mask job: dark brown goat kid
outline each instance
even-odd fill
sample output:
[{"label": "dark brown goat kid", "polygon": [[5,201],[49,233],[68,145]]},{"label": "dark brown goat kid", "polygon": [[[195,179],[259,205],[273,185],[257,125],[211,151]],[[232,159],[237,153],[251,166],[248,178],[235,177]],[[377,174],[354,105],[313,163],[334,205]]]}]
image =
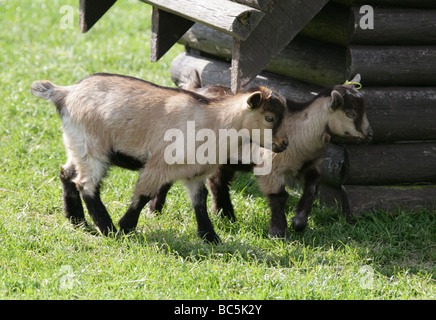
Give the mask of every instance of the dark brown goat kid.
[{"label": "dark brown goat kid", "polygon": [[[296,231],[302,231],[306,226],[313,202],[318,190],[321,176],[319,166],[325,155],[326,150],[332,135],[354,140],[358,142],[369,142],[372,138],[372,130],[367,118],[363,96],[358,91],[352,84],[344,84],[323,90],[310,101],[303,103],[287,100],[287,113],[284,123],[289,142],[288,148],[283,153],[272,155],[272,173],[256,177],[261,192],[268,198],[271,210],[271,218],[269,234],[274,237],[288,237],[288,227],[285,213],[288,194],[285,189],[286,182],[290,178],[296,178],[303,182],[303,193],[295,208],[295,214],[292,220],[292,225]],[[236,171],[252,171],[255,165],[237,165],[227,164],[221,166],[217,173],[209,177],[208,182],[213,197],[214,211],[220,211],[223,216],[235,221],[235,216],[229,193],[229,187]],[[199,86],[199,77],[191,83],[187,84],[187,88],[211,97],[231,94],[230,89],[222,86],[212,86],[194,89]],[[161,211],[165,201],[166,195],[172,184],[165,184],[160,187],[157,196],[150,203],[150,210]],[[360,75],[356,75],[349,83],[360,83]]]}]

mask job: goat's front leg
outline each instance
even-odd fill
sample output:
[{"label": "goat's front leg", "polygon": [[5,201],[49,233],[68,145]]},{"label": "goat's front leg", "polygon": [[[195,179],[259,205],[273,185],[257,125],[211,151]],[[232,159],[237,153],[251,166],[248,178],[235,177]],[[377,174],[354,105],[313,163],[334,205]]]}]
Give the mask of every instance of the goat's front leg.
[{"label": "goat's front leg", "polygon": [[174,183],[168,183],[161,185],[158,189],[156,196],[148,203],[148,205],[150,212],[154,212],[161,213],[163,207],[166,201],[166,196],[173,184]]},{"label": "goat's front leg", "polygon": [[292,224],[293,228],[297,231],[303,231],[307,225],[308,217],[311,211],[314,199],[318,191],[319,186],[321,178],[321,174],[317,168],[309,168],[304,174],[304,184],[303,193],[299,201],[296,206],[295,211],[295,215],[292,220]]},{"label": "goat's front leg", "polygon": [[88,211],[94,222],[100,231],[103,235],[107,235],[111,232],[117,232],[116,228],[114,225],[106,208],[102,202],[100,196],[100,189],[98,185],[93,192],[86,192],[82,191],[82,197],[87,207]]},{"label": "goat's front leg", "polygon": [[207,211],[207,199],[208,191],[205,186],[203,181],[194,181],[186,181],[185,183],[189,191],[190,198],[195,212],[197,223],[197,229],[198,235],[206,241],[212,243],[220,243],[221,241],[219,237],[215,232]]},{"label": "goat's front leg", "polygon": [[289,236],[287,222],[285,213],[288,195],[283,185],[278,193],[271,194],[267,194],[268,199],[271,211],[271,217],[269,233],[271,237],[285,238]]},{"label": "goat's front leg", "polygon": [[208,184],[211,191],[212,195],[214,210],[216,213],[221,212],[222,217],[228,218],[231,221],[236,221],[234,210],[230,197],[230,192],[229,187],[233,178],[234,174],[233,170],[225,166],[221,166],[215,175],[211,176],[208,180]]},{"label": "goat's front leg", "polygon": [[119,224],[121,230],[120,231],[126,234],[135,230],[139,219],[140,213],[143,208],[151,198],[151,197],[144,195],[140,195],[142,196],[134,197],[132,202],[129,208],[122,218],[120,219]]}]

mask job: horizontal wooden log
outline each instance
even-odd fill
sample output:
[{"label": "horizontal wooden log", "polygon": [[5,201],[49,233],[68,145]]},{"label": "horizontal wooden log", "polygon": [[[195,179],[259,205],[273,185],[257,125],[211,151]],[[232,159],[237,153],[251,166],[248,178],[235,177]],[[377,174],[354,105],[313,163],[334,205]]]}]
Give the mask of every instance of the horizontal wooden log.
[{"label": "horizontal wooden log", "polygon": [[394,212],[400,210],[413,211],[417,211],[425,209],[432,210],[436,210],[436,184],[401,186],[397,185],[375,186],[345,185],[340,188],[333,188],[330,186],[321,184],[320,189],[320,201],[324,204],[331,207],[342,208],[342,213],[351,220],[355,217],[359,216],[365,213],[373,213],[380,210],[390,212]]},{"label": "horizontal wooden log", "polygon": [[345,145],[345,161],[344,165],[345,169],[341,183],[342,184],[371,185],[379,185],[405,183],[436,182],[436,142],[430,142],[426,143],[406,143],[379,145],[369,145],[363,146]]},{"label": "horizontal wooden log", "polygon": [[420,140],[436,140],[436,87],[364,87],[361,91],[365,99],[365,103],[367,108],[367,115],[374,132],[373,142],[384,142]]},{"label": "horizontal wooden log", "polygon": [[382,6],[401,7],[424,8],[436,8],[436,4],[434,0],[412,0],[414,1],[408,0],[333,0],[333,2],[341,3],[346,5],[353,6],[369,5],[376,6]]},{"label": "horizontal wooden log", "polygon": [[394,85],[409,86],[427,86],[436,85],[436,78],[434,75],[436,72],[436,46],[373,46],[349,45],[347,53],[347,75],[360,73],[365,84],[376,85],[385,85],[390,86]]},{"label": "horizontal wooden log", "polygon": [[[360,90],[364,97],[367,109],[367,116],[374,132],[373,143],[418,140],[436,140],[436,87],[430,87],[365,87]],[[230,86],[230,64],[225,62],[183,53],[174,60],[171,66],[171,73],[175,82],[187,83],[195,70],[200,75],[203,85],[212,84],[219,84]],[[271,73],[264,72],[254,80],[252,84],[264,85],[275,89],[287,98],[302,101],[306,101],[314,97],[311,93],[320,91],[321,87]]]},{"label": "horizontal wooden log", "polygon": [[186,0],[182,1],[176,0],[141,0],[160,9],[193,21],[202,23],[215,29],[225,33],[237,39],[245,40],[255,28],[265,14],[259,10],[227,0]]},{"label": "horizontal wooden log", "polygon": [[436,10],[428,9],[373,7],[374,19],[374,29],[364,28],[360,26],[362,18],[366,12],[360,13],[360,7],[348,7],[334,3],[328,3],[301,32],[302,35],[326,42],[337,44],[344,46],[351,44],[409,45],[429,45],[436,44]]},{"label": "horizontal wooden log", "polygon": [[323,182],[332,186],[336,186],[352,184],[357,185],[382,185],[412,183],[412,184],[423,183],[436,182],[436,142],[425,142],[415,143],[411,142],[409,143],[364,145],[356,145],[348,144],[340,146],[330,145],[325,160],[321,165],[322,177]]}]

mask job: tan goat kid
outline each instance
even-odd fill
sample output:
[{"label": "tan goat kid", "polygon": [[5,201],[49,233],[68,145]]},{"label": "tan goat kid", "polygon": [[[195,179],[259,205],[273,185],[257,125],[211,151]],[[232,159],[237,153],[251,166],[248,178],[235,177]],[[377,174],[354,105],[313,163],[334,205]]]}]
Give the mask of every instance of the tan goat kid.
[{"label": "tan goat kid", "polygon": [[[117,231],[100,197],[100,185],[110,166],[114,165],[133,170],[139,170],[139,176],[130,207],[118,223],[122,231],[127,232],[135,229],[142,209],[148,201],[154,197],[160,185],[182,179],[188,188],[197,219],[198,234],[206,240],[212,242],[219,241],[208,215],[206,206],[207,190],[204,184],[204,179],[218,169],[219,163],[200,164],[197,162],[189,164],[185,157],[185,163],[169,164],[164,161],[165,150],[173,142],[165,140],[165,132],[176,129],[186,135],[188,121],[195,121],[196,130],[207,128],[216,133],[221,129],[248,129],[249,135],[255,129],[261,130],[259,143],[263,146],[267,141],[263,139],[265,130],[272,130],[272,150],[279,152],[285,150],[287,145],[286,134],[281,123],[285,113],[285,100],[280,95],[264,87],[257,87],[247,92],[216,98],[208,98],[201,95],[180,89],[162,87],[136,78],[110,74],[94,74],[71,86],[58,86],[48,81],[36,81],[31,86],[31,91],[35,96],[43,98],[54,103],[61,118],[68,161],[61,169],[61,179],[63,186],[63,198],[65,215],[74,224],[86,224],[80,193],[87,207],[89,213],[99,230],[104,234]],[[198,149],[198,143],[193,146]]]}]

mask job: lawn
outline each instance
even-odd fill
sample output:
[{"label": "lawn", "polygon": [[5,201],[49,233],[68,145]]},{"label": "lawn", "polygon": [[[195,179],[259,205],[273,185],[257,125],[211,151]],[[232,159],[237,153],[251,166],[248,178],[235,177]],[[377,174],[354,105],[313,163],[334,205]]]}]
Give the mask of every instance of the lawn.
[{"label": "lawn", "polygon": [[[63,216],[61,199],[62,189],[58,178],[60,165],[66,161],[62,140],[61,123],[54,106],[29,94],[29,86],[33,80],[48,79],[60,85],[72,84],[93,72],[109,72],[135,76],[163,85],[173,86],[169,70],[172,59],[185,49],[177,45],[157,63],[149,63],[150,20],[151,8],[138,1],[119,1],[87,34],[79,34],[78,0],[38,1],[0,0],[0,157],[0,299],[436,299],[436,215],[432,211],[408,212],[399,209],[393,213],[378,212],[366,215],[349,225],[339,212],[315,203],[308,227],[303,233],[292,232],[289,240],[268,238],[269,212],[267,200],[259,193],[252,175],[240,174],[232,187],[232,197],[238,220],[232,224],[212,214],[214,226],[224,243],[217,245],[206,244],[197,237],[195,217],[184,188],[179,183],[171,190],[162,215],[149,214],[144,208],[136,234],[115,238],[107,238],[84,229],[74,229]],[[113,168],[102,188],[102,198],[114,221],[118,221],[128,207],[137,173]],[[292,218],[292,209],[298,200],[299,192],[290,191],[288,218]],[[64,4],[73,8],[72,28],[66,23]]]}]

